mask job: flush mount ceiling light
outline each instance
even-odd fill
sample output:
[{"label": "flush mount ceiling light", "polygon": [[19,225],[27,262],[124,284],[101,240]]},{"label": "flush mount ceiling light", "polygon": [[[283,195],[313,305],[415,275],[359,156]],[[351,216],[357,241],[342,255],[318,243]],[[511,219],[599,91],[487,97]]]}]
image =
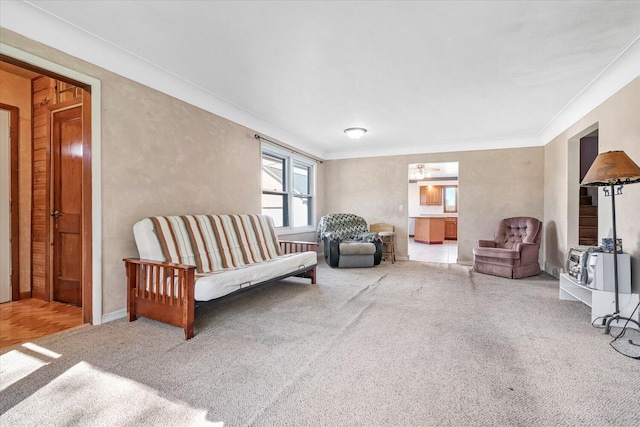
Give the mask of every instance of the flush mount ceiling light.
[{"label": "flush mount ceiling light", "polygon": [[352,139],[358,139],[364,135],[367,131],[366,129],[362,128],[349,128],[344,130],[345,134],[347,134],[348,137]]}]

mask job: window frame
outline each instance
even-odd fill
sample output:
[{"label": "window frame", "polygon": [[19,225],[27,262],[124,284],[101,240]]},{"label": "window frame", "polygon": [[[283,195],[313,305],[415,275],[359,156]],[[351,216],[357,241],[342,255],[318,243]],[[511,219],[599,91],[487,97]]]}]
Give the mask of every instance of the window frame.
[{"label": "window frame", "polygon": [[[459,194],[458,186],[450,185],[446,185],[448,186],[443,186],[443,192],[442,196],[443,200],[443,212],[446,213],[458,213],[458,202]],[[453,188],[455,192],[455,196],[454,209],[452,210],[447,210],[447,205],[446,190],[449,188]]]},{"label": "window frame", "polygon": [[[315,231],[315,214],[316,210],[315,199],[315,187],[316,161],[305,156],[283,150],[269,144],[262,143],[261,148],[261,213],[263,208],[262,203],[262,195],[269,194],[286,196],[283,203],[283,226],[275,227],[276,235],[295,234]],[[284,186],[283,192],[266,190],[263,188],[262,177],[262,160],[263,156],[268,156],[285,161],[283,174]],[[308,168],[308,194],[295,194],[294,189],[294,166]],[[294,204],[296,198],[301,199],[306,199],[309,201],[308,212],[309,224],[297,227],[293,225],[295,223]]]}]

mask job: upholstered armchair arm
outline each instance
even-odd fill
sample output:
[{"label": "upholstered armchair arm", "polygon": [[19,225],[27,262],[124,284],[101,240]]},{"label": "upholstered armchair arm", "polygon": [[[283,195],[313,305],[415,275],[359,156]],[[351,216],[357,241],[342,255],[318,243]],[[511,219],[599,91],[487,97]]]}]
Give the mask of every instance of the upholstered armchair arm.
[{"label": "upholstered armchair arm", "polygon": [[341,240],[338,234],[334,232],[325,232],[322,236],[321,240],[327,241],[337,241],[339,242]]},{"label": "upholstered armchair arm", "polygon": [[340,240],[337,236],[333,235],[332,237],[331,233],[326,233],[323,239],[324,254],[326,262],[332,267],[337,267],[339,262],[340,252],[339,250]]},{"label": "upholstered armchair arm", "polygon": [[375,233],[368,232],[366,233],[362,233],[354,238],[353,240],[363,242],[369,243],[374,242],[382,239],[377,235],[379,234]]},{"label": "upholstered armchair arm", "polygon": [[494,241],[490,240],[478,240],[478,246],[481,247],[495,248],[496,247],[496,243]]},{"label": "upholstered armchair arm", "polygon": [[537,262],[539,254],[539,243],[519,243],[517,248],[520,252],[520,256],[521,262]]}]

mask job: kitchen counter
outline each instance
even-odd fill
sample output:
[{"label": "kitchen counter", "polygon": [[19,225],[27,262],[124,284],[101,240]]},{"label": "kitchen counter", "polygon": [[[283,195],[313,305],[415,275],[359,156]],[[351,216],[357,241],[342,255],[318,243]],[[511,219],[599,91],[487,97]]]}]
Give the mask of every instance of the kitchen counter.
[{"label": "kitchen counter", "polygon": [[445,237],[445,216],[421,216],[419,217],[415,217],[415,230],[414,241],[419,243],[436,244],[442,244]]},{"label": "kitchen counter", "polygon": [[446,214],[421,214],[417,216],[409,216],[409,218],[445,218],[452,217],[457,218],[459,214],[453,213],[450,213]]}]

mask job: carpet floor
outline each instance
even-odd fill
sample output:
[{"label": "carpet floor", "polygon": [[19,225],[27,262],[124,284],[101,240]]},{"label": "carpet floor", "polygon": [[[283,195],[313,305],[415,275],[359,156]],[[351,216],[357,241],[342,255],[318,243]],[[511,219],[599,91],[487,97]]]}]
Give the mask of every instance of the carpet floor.
[{"label": "carpet floor", "polygon": [[280,426],[555,426],[559,425],[640,426],[640,361],[620,355],[609,344],[612,338],[591,326],[588,306],[558,299],[558,281],[545,273],[531,279],[511,280],[478,274],[464,266],[409,261],[367,269],[334,269],[319,264],[317,286],[304,279],[287,279],[206,303],[200,303],[196,310],[195,338],[184,342],[182,330],[143,318],[131,323],[120,320],[97,326],[88,326],[3,350],[0,356],[0,422],[3,426],[66,425],[113,426],[155,425]]}]

